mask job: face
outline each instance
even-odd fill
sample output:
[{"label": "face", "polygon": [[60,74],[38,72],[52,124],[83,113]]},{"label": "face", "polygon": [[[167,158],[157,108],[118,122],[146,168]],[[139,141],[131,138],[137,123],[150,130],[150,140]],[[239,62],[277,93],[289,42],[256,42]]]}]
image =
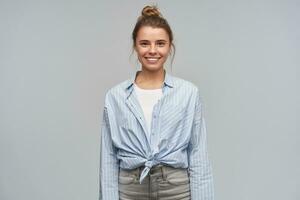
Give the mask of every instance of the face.
[{"label": "face", "polygon": [[138,57],[139,60],[142,65],[143,70],[154,71],[160,70],[167,59],[170,51],[170,44],[169,37],[166,31],[162,28],[153,28],[149,26],[143,26],[145,27],[141,27],[137,34],[135,49],[137,53]]}]

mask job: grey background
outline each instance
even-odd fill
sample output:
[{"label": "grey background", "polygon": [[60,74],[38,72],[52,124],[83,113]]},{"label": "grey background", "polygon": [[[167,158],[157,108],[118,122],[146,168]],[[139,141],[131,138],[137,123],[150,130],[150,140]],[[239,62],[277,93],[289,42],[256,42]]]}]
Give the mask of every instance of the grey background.
[{"label": "grey background", "polygon": [[[0,200],[94,200],[98,199],[99,177],[100,125],[102,114],[104,95],[109,88],[131,76],[139,67],[134,55],[130,58],[131,32],[143,6],[153,2],[139,0],[97,1],[10,1],[0,0],[0,103]],[[204,101],[208,135],[209,156],[212,161],[215,184],[216,200],[300,200],[299,114],[300,110],[299,84],[300,6],[299,1],[286,0],[276,1],[258,0],[238,1],[183,1],[165,0],[158,2],[158,6],[173,28],[177,50],[172,70],[168,64],[166,68],[171,74],[193,82],[201,89]]]}]

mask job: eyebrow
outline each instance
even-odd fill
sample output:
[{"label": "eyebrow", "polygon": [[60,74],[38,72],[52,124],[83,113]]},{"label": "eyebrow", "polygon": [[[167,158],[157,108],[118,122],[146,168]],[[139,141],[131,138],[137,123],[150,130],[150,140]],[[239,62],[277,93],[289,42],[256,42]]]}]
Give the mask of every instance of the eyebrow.
[{"label": "eyebrow", "polygon": [[[166,40],[162,39],[158,40],[155,42],[168,42]],[[141,40],[138,42],[149,42],[149,40]]]}]

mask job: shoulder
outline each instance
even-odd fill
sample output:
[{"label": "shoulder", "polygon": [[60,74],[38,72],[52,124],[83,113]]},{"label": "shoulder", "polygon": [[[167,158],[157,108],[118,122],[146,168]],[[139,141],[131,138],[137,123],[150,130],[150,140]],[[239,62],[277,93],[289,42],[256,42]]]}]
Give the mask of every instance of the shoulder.
[{"label": "shoulder", "polygon": [[188,98],[194,99],[194,101],[198,104],[202,104],[203,100],[199,86],[195,83],[189,80],[184,79],[180,77],[172,76],[174,77],[172,77],[174,81],[173,82],[176,89],[177,87],[178,91],[181,91],[185,97],[188,96],[190,97]]},{"label": "shoulder", "polygon": [[175,87],[195,94],[199,92],[199,87],[193,82],[189,80],[184,79],[180,77],[174,76],[172,76],[173,82]]},{"label": "shoulder", "polygon": [[118,83],[107,90],[107,94],[109,95],[113,95],[122,92],[120,91],[125,91],[125,87],[126,89],[128,82],[129,84],[129,79],[125,80],[122,80],[124,81]]},{"label": "shoulder", "polygon": [[124,80],[111,87],[106,90],[105,95],[105,103],[106,103],[113,101],[117,101],[115,100],[125,98],[126,92],[125,92],[130,80],[128,79],[126,80]]}]

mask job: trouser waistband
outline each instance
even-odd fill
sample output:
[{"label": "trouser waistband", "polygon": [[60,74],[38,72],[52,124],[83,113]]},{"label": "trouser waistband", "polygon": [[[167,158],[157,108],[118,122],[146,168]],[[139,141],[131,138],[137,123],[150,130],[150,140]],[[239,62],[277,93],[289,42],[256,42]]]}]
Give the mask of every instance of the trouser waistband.
[{"label": "trouser waistband", "polygon": [[[170,166],[160,164],[153,166],[150,170],[148,174],[148,175],[153,176],[160,176],[164,179],[162,180],[166,180],[167,175],[173,171],[176,170],[185,170],[187,169],[179,168],[175,168]],[[142,166],[137,168],[129,170],[127,169],[121,169],[119,170],[124,170],[128,173],[134,174],[138,179],[140,178],[141,174],[141,173],[145,167],[146,166]]]}]

